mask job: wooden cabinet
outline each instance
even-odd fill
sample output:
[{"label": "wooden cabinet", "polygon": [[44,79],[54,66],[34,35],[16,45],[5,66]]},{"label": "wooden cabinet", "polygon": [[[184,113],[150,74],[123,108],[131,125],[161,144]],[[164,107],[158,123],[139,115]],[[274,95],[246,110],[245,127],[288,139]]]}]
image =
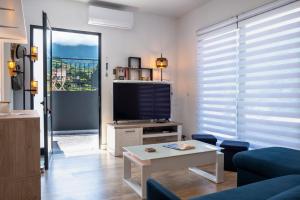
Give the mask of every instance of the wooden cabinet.
[{"label": "wooden cabinet", "polygon": [[122,156],[123,148],[127,146],[132,146],[146,144],[150,144],[168,142],[172,142],[181,140],[182,134],[182,125],[178,123],[174,122],[158,123],[152,123],[130,123],[112,124],[114,123],[107,124],[107,148],[110,153],[115,156]]},{"label": "wooden cabinet", "polygon": [[41,198],[40,189],[40,138],[39,115],[34,111],[16,111],[8,115],[0,115],[0,199],[11,200],[38,200]]}]

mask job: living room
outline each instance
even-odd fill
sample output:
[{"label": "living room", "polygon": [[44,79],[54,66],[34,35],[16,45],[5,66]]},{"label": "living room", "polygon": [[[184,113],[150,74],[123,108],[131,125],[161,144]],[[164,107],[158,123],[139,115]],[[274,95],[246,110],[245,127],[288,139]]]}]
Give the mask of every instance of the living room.
[{"label": "living room", "polygon": [[[67,199],[147,199],[152,200],[201,199],[259,200],[300,199],[300,93],[299,42],[300,2],[296,0],[151,0],[2,0],[0,4],[0,193],[0,199],[10,200]],[[63,53],[60,59],[55,56],[55,32],[82,34],[81,38],[65,37],[62,43],[77,44],[89,46],[88,35],[95,37],[93,56],[89,56],[88,49],[78,50],[85,57]],[[55,123],[63,123],[66,118],[73,127],[55,129]],[[63,138],[71,136],[79,137],[67,144],[55,140],[59,137]],[[80,99],[78,93],[94,93],[93,99]],[[59,100],[56,95],[68,92],[69,100]],[[59,112],[66,116],[66,108],[71,105],[68,117],[57,118]],[[89,133],[93,133],[93,141],[84,143]],[[68,145],[72,145],[78,150],[68,153]],[[87,125],[91,120],[98,122],[96,127]],[[40,31],[39,40],[33,33]],[[61,150],[59,154],[55,154],[55,147]],[[93,147],[82,148],[93,143]],[[85,126],[78,128],[84,122]]]}]

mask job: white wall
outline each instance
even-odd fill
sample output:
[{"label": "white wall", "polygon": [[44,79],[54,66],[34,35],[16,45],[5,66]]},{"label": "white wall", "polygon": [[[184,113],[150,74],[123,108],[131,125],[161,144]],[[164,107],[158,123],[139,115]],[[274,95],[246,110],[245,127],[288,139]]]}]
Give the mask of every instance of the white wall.
[{"label": "white wall", "polygon": [[195,9],[178,20],[177,25],[177,52],[178,58],[177,62],[176,89],[177,109],[175,110],[177,118],[177,120],[183,122],[183,133],[189,136],[195,132],[196,128],[196,113],[195,111],[196,107],[195,96],[197,91],[195,86],[196,80],[196,65],[197,67],[196,58],[196,30],[207,27],[235,16],[275,0],[211,0],[203,6]]},{"label": "white wall", "polygon": [[[164,75],[165,78],[175,82],[176,56],[176,21],[172,19],[155,15],[138,13],[135,13],[135,25],[133,30],[125,30],[106,28],[88,25],[88,9],[87,4],[72,1],[62,0],[24,0],[24,10],[27,29],[29,32],[29,25],[42,25],[42,11],[46,11],[51,22],[52,27],[87,31],[98,32],[102,33],[102,113],[103,141],[106,142],[106,128],[105,124],[112,121],[112,79],[113,81],[112,69],[116,66],[127,66],[127,57],[132,56],[142,57],[142,65],[145,67],[155,66],[155,59],[159,56],[161,51],[169,59],[169,66]],[[107,58],[109,65],[109,77],[105,77],[105,62]],[[159,72],[154,76],[159,80]]]}]

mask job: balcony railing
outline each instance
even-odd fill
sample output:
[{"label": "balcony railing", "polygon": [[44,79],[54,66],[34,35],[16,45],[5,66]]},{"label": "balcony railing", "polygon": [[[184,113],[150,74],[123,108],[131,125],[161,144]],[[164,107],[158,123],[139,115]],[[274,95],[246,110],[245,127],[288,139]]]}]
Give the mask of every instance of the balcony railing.
[{"label": "balcony railing", "polygon": [[52,90],[55,91],[93,91],[97,90],[98,86],[98,59],[86,59],[68,58],[52,57]]}]

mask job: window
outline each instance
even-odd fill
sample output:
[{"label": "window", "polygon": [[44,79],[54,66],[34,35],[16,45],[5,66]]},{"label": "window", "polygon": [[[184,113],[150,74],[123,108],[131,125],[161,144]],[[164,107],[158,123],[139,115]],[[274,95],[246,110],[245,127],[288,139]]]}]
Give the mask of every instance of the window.
[{"label": "window", "polygon": [[[250,142],[254,148],[273,146],[283,146],[300,149],[300,3],[298,2],[235,23],[236,30],[228,31],[224,28],[199,36],[198,49],[199,104],[199,114],[198,121],[200,133],[210,133],[222,138],[237,137]],[[232,47],[227,49],[227,44]]]}]

